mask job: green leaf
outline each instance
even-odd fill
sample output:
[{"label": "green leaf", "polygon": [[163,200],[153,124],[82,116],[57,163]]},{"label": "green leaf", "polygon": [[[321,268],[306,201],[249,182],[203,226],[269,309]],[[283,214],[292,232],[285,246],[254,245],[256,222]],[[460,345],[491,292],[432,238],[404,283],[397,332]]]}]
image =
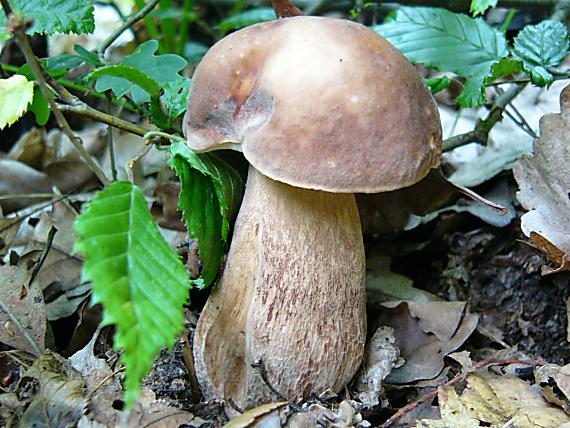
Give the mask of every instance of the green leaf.
[{"label": "green leaf", "polygon": [[161,87],[159,83],[145,73],[131,66],[121,64],[119,65],[107,66],[95,70],[88,75],[88,79],[97,79],[103,76],[112,76],[121,78],[141,88],[151,96],[158,95],[161,91]]},{"label": "green leaf", "polygon": [[92,304],[102,303],[104,310],[103,325],[116,325],[114,345],[117,349],[123,349],[121,360],[126,366],[126,388],[125,401],[130,409],[139,395],[141,379],[149,370],[155,357],[164,346],[171,346],[184,325],[183,306],[188,298],[189,281],[183,264],[161,235],[149,211],[142,190],[128,182],[115,182],[97,195],[82,214],[77,217],[74,228],[77,235],[74,251],[82,253],[85,259],[82,275],[83,280],[92,281]]},{"label": "green leaf", "polygon": [[18,119],[25,114],[29,106],[33,99],[34,90],[34,86],[33,82],[29,82],[25,76],[17,74],[7,79],[0,79],[0,130],[12,124]]},{"label": "green leaf", "polygon": [[189,92],[191,85],[191,79],[183,79],[172,82],[170,82],[164,85],[164,93],[161,98],[162,104],[165,106],[166,114],[170,122],[174,121],[178,117],[186,111],[187,107]]},{"label": "green leaf", "polygon": [[449,86],[450,85],[452,81],[449,77],[445,76],[441,76],[443,77],[424,79],[425,84],[430,88],[432,94],[435,94],[443,90]]},{"label": "green leaf", "polygon": [[[185,68],[188,63],[182,57],[173,54],[159,55],[154,55],[158,48],[158,42],[155,40],[150,40],[138,46],[134,53],[124,58],[120,64],[132,67],[144,73],[162,85],[171,82],[184,78],[178,73]],[[110,76],[100,76],[95,87],[97,91],[104,92],[110,89],[114,92],[117,97],[130,93],[135,103],[140,104],[150,101],[150,95],[137,85],[122,77]]]},{"label": "green leaf", "polygon": [[205,287],[212,283],[218,274],[228,240],[231,220],[236,215],[240,205],[243,188],[241,178],[233,168],[212,153],[195,154],[184,143],[178,142],[172,144],[169,149],[172,158],[169,163],[179,177],[181,184],[179,207],[187,226],[189,237],[198,240],[200,259],[202,263],[201,279],[202,283],[197,284],[200,288]]},{"label": "green leaf", "polygon": [[508,58],[502,58],[501,60],[493,65],[491,73],[486,80],[486,84],[506,76],[514,75],[522,71],[523,65],[521,61]]},{"label": "green leaf", "polygon": [[185,44],[184,52],[184,56],[190,63],[195,64],[199,63],[204,55],[209,50],[208,46],[202,43],[190,41]]},{"label": "green leaf", "polygon": [[536,25],[526,26],[515,39],[514,44],[513,55],[518,59],[522,61],[524,69],[530,76],[532,82],[539,86],[546,86],[553,82],[553,75],[546,69],[549,67],[554,67],[560,64],[567,55],[569,46],[568,33],[565,25],[558,21],[550,20],[546,20]]},{"label": "green leaf", "polygon": [[44,61],[46,67],[51,71],[62,71],[66,72],[72,69],[77,67],[85,62],[84,58],[76,55],[70,54],[62,54],[60,55],[46,58]]},{"label": "green leaf", "polygon": [[470,7],[470,11],[475,17],[479,14],[483,14],[488,8],[492,8],[497,6],[498,0],[472,0],[471,3]]},{"label": "green leaf", "polygon": [[44,126],[48,121],[51,113],[50,108],[48,102],[46,98],[41,91],[39,87],[35,87],[34,92],[32,104],[30,106],[29,110],[33,112],[38,126]]},{"label": "green leaf", "polygon": [[381,25],[374,26],[371,28],[390,41],[413,63],[422,63],[429,67],[452,72],[467,79],[464,92],[458,100],[463,107],[474,107],[485,102],[484,86],[485,78],[490,74],[492,66],[507,54],[507,44],[504,34],[493,28],[480,18],[474,19],[466,15],[453,13],[444,9],[419,7],[401,7],[392,21]]},{"label": "green leaf", "polygon": [[261,7],[242,12],[228,18],[222,21],[216,25],[216,28],[225,33],[234,30],[240,29],[254,24],[260,22],[268,21],[277,19],[274,10],[271,8]]},{"label": "green leaf", "polygon": [[[52,35],[58,33],[74,33],[78,34],[91,33],[95,30],[94,11],[93,0],[9,0],[10,3],[15,13],[33,21],[32,27],[28,31],[29,34],[41,33],[41,34]],[[6,16],[0,7],[0,34],[7,32],[6,28]]]},{"label": "green leaf", "polygon": [[98,56],[97,53],[88,50],[79,45],[75,45],[74,47],[74,51],[88,64],[94,67],[99,67],[103,65]]}]

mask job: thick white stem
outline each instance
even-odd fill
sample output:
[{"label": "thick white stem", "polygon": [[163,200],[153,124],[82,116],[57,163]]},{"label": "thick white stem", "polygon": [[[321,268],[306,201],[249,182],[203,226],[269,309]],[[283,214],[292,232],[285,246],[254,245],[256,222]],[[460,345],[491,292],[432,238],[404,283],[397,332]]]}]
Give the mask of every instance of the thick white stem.
[{"label": "thick white stem", "polygon": [[197,376],[206,397],[230,398],[245,409],[276,398],[252,364],[259,357],[264,362],[269,382],[282,394],[290,399],[302,398],[312,391],[339,390],[350,381],[360,365],[365,342],[366,328],[365,301],[365,260],[361,229],[355,198],[352,194],[338,194],[297,188],[269,179],[251,167],[243,203],[237,219],[231,247],[222,277],[202,312],[196,331],[194,348]]}]

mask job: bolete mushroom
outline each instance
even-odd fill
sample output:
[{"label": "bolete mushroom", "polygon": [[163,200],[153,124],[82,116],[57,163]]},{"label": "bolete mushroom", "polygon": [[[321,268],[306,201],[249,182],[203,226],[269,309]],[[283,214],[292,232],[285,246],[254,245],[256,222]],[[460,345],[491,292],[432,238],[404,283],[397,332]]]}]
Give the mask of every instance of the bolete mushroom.
[{"label": "bolete mushroom", "polygon": [[[432,96],[413,66],[388,42],[366,27],[346,20],[315,17],[294,17],[258,24],[229,35],[211,48],[195,71],[184,128],[191,150],[202,151],[229,148],[242,151],[250,166],[245,195],[237,220],[225,268],[199,319],[194,341],[196,375],[206,398],[231,399],[245,409],[277,398],[271,388],[289,399],[304,398],[309,392],[338,391],[351,380],[361,363],[366,337],[364,245],[354,193],[385,192],[414,184],[439,165],[441,138],[439,115]],[[266,373],[251,364],[262,359]]]}]

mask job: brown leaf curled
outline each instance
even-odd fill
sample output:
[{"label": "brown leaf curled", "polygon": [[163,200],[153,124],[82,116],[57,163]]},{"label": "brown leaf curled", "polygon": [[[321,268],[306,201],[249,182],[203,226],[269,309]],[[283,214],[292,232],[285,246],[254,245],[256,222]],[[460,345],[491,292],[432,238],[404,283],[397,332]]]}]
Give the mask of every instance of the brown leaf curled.
[{"label": "brown leaf curled", "polygon": [[570,162],[570,85],[562,91],[560,98],[561,112],[557,114],[547,114],[540,119],[540,137],[534,141],[533,155],[524,155],[516,164],[513,171],[520,189],[517,193],[517,199],[528,212],[521,217],[521,226],[523,233],[531,239],[532,243],[545,253],[551,267],[543,267],[543,275],[570,269],[570,170],[568,166]]}]

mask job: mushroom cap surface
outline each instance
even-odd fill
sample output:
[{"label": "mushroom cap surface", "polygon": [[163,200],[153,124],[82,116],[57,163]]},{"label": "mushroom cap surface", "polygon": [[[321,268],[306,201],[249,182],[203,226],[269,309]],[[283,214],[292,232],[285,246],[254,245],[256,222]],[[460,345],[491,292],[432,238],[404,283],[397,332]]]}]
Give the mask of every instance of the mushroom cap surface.
[{"label": "mushroom cap surface", "polygon": [[329,18],[303,16],[282,19],[254,25],[227,36],[212,47],[196,69],[184,123],[184,131],[190,148],[198,152],[230,147],[242,151],[248,162],[269,178],[297,187],[343,193],[377,193],[409,186],[419,181],[433,168],[438,167],[441,153],[441,126],[436,104],[420,76],[407,59],[388,42],[370,29],[351,21]]}]

